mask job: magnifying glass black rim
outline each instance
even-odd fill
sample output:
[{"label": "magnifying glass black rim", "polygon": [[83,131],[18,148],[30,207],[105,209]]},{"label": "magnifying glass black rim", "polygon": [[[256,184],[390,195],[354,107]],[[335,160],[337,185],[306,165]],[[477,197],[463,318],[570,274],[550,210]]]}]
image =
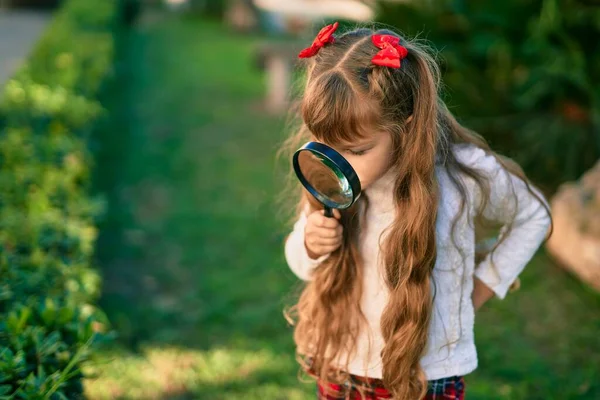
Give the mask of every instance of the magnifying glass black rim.
[{"label": "magnifying glass black rim", "polygon": [[[328,146],[317,142],[307,142],[293,154],[293,166],[298,178],[304,186],[311,194],[324,203],[327,207],[341,209],[349,208],[359,198],[361,191],[361,187],[360,182],[356,173],[352,167],[345,158],[336,151]],[[341,207],[339,203],[333,202],[320,194],[305,178],[301,171],[298,160],[300,152],[308,150],[326,158],[340,169],[340,172],[347,178],[352,190],[352,200],[347,206]]]}]

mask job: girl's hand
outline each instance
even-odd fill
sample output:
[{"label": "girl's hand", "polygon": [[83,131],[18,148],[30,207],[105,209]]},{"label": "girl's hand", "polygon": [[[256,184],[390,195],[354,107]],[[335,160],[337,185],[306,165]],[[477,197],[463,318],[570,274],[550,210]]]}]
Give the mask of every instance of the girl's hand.
[{"label": "girl's hand", "polygon": [[488,287],[480,280],[478,278],[474,278],[474,288],[471,296],[473,304],[474,310],[477,311],[489,300],[494,296],[494,292]]},{"label": "girl's hand", "polygon": [[338,222],[341,217],[339,210],[333,209],[334,218],[329,218],[324,216],[324,210],[311,211],[307,219],[307,224],[305,230],[305,246],[308,252],[309,258],[316,259],[330,253],[339,248],[342,242],[343,226]]}]

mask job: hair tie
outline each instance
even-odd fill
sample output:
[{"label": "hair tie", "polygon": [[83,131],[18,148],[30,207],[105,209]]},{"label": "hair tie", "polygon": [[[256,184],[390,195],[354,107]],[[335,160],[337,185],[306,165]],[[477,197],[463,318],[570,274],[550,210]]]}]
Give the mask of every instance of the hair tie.
[{"label": "hair tie", "polygon": [[332,34],[337,30],[339,24],[340,23],[336,22],[326,26],[320,30],[310,47],[303,50],[299,53],[298,58],[307,58],[315,56],[321,48],[325,45],[329,43],[334,43],[335,39]]},{"label": "hair tie", "polygon": [[396,36],[384,34],[383,35],[376,34],[372,35],[372,43],[381,50],[372,58],[372,64],[394,68],[400,68],[401,64],[401,60],[405,58],[408,54],[408,50],[404,46],[400,45],[400,39]]}]

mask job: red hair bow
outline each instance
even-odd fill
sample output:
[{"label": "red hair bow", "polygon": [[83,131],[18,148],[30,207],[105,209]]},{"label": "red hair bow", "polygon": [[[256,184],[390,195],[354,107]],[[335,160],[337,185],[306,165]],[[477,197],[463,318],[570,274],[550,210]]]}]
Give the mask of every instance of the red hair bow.
[{"label": "red hair bow", "polygon": [[376,34],[372,35],[372,43],[381,50],[372,59],[372,64],[394,68],[400,68],[400,61],[408,55],[408,51],[404,46],[400,45],[400,40],[397,36],[383,34],[383,35]]},{"label": "red hair bow", "polygon": [[332,35],[337,29],[339,24],[336,22],[326,26],[320,30],[310,47],[303,50],[299,53],[299,58],[308,58],[313,56],[317,54],[320,49],[326,44],[330,43],[334,43],[335,39]]}]

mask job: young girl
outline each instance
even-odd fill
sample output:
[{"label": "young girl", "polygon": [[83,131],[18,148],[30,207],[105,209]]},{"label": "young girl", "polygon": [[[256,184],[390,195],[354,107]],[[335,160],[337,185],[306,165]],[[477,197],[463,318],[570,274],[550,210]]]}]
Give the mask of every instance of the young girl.
[{"label": "young girl", "polygon": [[[531,187],[519,166],[493,153],[482,137],[460,125],[439,98],[439,71],[432,57],[420,46],[387,30],[356,29],[339,35],[336,23],[322,29],[311,47],[299,53],[308,62],[306,87],[301,102],[301,128],[287,143],[293,152],[304,140],[320,141],[334,148],[348,160],[358,174],[363,192],[353,207],[326,219],[321,206],[305,191],[301,197],[298,218],[284,248],[289,268],[306,283],[298,302],[288,314],[294,324],[298,358],[305,370],[318,380],[318,399],[463,399],[464,376],[477,368],[473,328],[475,311],[493,295],[502,298],[544,240],[551,222],[548,207],[540,192]],[[484,259],[475,264],[475,221],[497,221],[502,227],[497,244]]]}]

